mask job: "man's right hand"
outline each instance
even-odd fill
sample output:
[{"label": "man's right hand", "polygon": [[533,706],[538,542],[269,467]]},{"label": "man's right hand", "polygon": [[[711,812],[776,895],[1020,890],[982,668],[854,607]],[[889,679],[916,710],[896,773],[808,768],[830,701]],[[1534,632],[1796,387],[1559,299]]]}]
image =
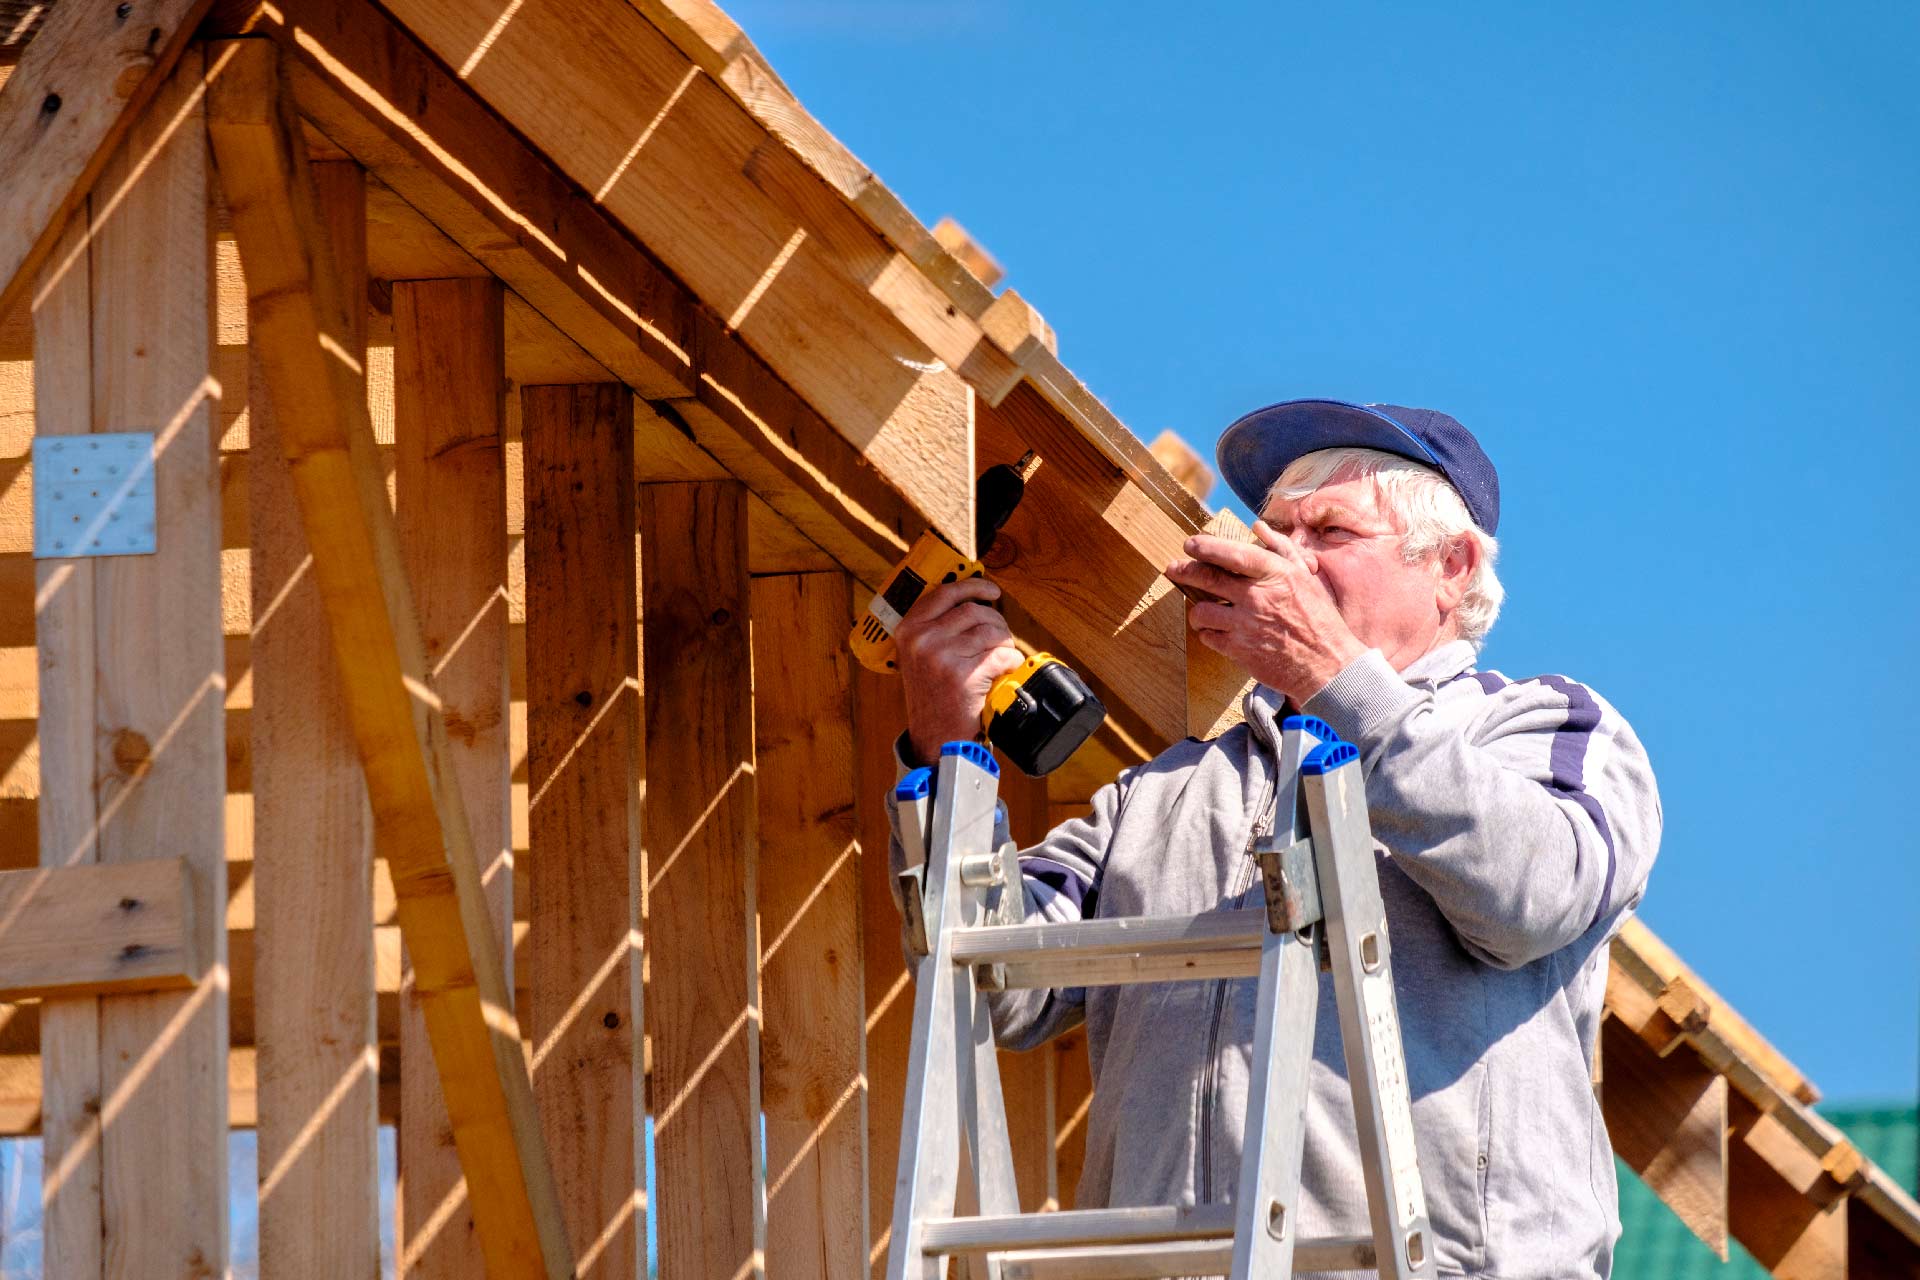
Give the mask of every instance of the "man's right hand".
[{"label": "man's right hand", "polygon": [[981,577],[937,585],[924,593],[905,614],[894,636],[907,713],[909,743],[919,763],[933,762],[945,741],[973,739],[979,732],[987,694],[998,677],[1017,668],[1024,660],[1002,615],[987,603],[1000,597],[1000,588]]}]

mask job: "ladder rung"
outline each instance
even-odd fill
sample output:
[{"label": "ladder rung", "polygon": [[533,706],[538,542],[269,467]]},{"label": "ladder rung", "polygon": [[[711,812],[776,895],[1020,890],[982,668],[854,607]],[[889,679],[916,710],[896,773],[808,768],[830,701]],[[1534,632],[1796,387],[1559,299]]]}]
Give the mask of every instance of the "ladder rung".
[{"label": "ladder rung", "polygon": [[[1003,1280],[1167,1280],[1172,1277],[1227,1274],[1232,1264],[1233,1242],[1230,1238],[1219,1240],[1210,1239],[1127,1245],[1014,1251],[1001,1254]],[[1293,1267],[1295,1274],[1352,1270],[1374,1270],[1377,1262],[1372,1240],[1363,1236],[1302,1240],[1295,1247]]]},{"label": "ladder rung", "polygon": [[1234,1207],[1228,1203],[1184,1206],[1152,1206],[1008,1215],[926,1219],[922,1228],[923,1251],[930,1254],[1085,1245],[1128,1244],[1138,1242],[1231,1237],[1235,1228]]},{"label": "ladder rung", "polygon": [[1125,917],[1068,923],[1023,924],[958,928],[952,931],[952,958],[956,964],[1025,963],[1040,957],[1148,956],[1176,958],[1238,950],[1250,950],[1255,963],[1267,928],[1264,908],[1251,908],[1189,916]]},{"label": "ladder rung", "polygon": [[987,989],[1062,988],[1257,977],[1259,969],[1259,952],[1237,948],[1172,955],[1077,955],[1071,953],[1027,959],[1006,964],[997,983],[982,983]]}]

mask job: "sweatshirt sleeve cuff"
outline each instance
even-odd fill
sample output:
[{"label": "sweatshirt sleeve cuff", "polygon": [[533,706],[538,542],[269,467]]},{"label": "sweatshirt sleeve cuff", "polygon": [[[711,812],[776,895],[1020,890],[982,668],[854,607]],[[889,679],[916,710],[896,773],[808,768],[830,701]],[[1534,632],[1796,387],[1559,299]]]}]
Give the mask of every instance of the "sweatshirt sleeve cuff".
[{"label": "sweatshirt sleeve cuff", "polygon": [[896,784],[917,766],[912,763],[914,756],[908,734],[903,731],[894,741],[893,748],[896,767]]},{"label": "sweatshirt sleeve cuff", "polygon": [[1368,754],[1378,748],[1423,695],[1403,680],[1378,650],[1370,650],[1344,667],[1335,678],[1307,701],[1302,710],[1327,722],[1342,738]]}]

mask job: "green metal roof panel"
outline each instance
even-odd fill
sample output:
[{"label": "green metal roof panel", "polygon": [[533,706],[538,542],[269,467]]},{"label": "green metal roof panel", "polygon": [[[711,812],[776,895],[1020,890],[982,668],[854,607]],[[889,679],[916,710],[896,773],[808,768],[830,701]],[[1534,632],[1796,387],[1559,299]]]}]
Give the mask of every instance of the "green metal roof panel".
[{"label": "green metal roof panel", "polygon": [[[1735,1240],[1729,1240],[1729,1261],[1723,1265],[1710,1248],[1700,1241],[1626,1165],[1617,1162],[1622,1234],[1614,1256],[1614,1280],[1762,1280],[1769,1275]],[[1844,1131],[1864,1155],[1911,1192],[1920,1169],[1920,1114],[1913,1105],[1820,1108],[1821,1113]]]}]

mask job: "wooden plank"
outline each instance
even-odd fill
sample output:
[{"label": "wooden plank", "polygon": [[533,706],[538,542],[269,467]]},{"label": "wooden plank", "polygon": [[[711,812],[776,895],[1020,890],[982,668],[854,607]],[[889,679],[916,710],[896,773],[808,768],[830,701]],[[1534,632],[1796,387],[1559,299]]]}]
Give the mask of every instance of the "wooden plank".
[{"label": "wooden plank", "polygon": [[1608,1133],[1616,1152],[1678,1217],[1724,1261],[1727,1257],[1728,1217],[1727,1080],[1686,1053],[1662,1059],[1616,1019],[1607,1019],[1602,1028],[1607,1077],[1602,1099]]},{"label": "wooden plank", "polygon": [[[401,552],[414,588],[426,656],[448,729],[447,749],[468,816],[493,932],[510,983],[513,969],[508,939],[513,908],[507,686],[507,501],[504,449],[505,307],[501,287],[489,277],[394,282],[392,293],[397,526]],[[396,1265],[402,1277],[447,1278],[478,1274],[484,1263],[422,1008],[408,970],[403,973],[399,1009],[402,1113],[397,1152]]]},{"label": "wooden plank", "polygon": [[[371,830],[365,789],[298,512],[274,397],[258,359],[249,377],[248,513],[251,532],[252,787],[257,858],[252,884],[258,925],[253,990],[259,1073],[260,1258],[267,1273],[359,1276],[378,1266],[377,1121]],[[365,293],[365,180],[356,165],[335,162],[315,166],[314,174],[330,249],[349,297]],[[344,344],[350,356],[365,362],[364,307]]]},{"label": "wooden plank", "polygon": [[280,82],[274,47],[260,40],[214,44],[208,123],[247,276],[252,337],[274,388],[289,459],[372,801],[377,846],[390,862],[400,912],[489,1271],[496,1275],[567,1274],[571,1261],[479,867],[452,762],[375,449],[360,372],[328,352],[340,346],[346,312],[318,224],[312,180]]},{"label": "wooden plank", "polygon": [[856,1277],[866,1264],[866,1186],[863,968],[849,653],[844,639],[854,611],[846,575],[835,572],[755,578],[752,589],[755,726],[761,859],[758,880],[763,1000],[763,1096],[768,1148],[768,1241],[773,1270],[783,1277]]},{"label": "wooden plank", "polygon": [[191,874],[183,858],[169,857],[105,865],[58,866],[0,872],[0,998],[61,997],[192,988],[204,974],[214,925],[194,918]]},{"label": "wooden plank", "polygon": [[1818,1161],[1803,1151],[1796,1162],[1773,1121],[1737,1093],[1729,1098],[1729,1169],[1731,1177],[1729,1223],[1732,1233],[1760,1264],[1781,1280],[1813,1280],[1845,1275],[1848,1247],[1848,1197],[1842,1196],[1823,1204],[1805,1194],[1819,1176]]},{"label": "wooden plank", "polygon": [[[972,394],[953,367],[971,321],[957,315],[905,259],[894,253],[625,0],[588,0],[563,7],[523,6],[505,24],[456,0],[404,0],[386,7],[408,29],[706,302],[773,371],[810,401],[959,549],[970,552],[973,538]],[[955,325],[932,343],[904,327],[878,292],[891,287],[911,291],[916,280],[930,326]]]},{"label": "wooden plank", "polygon": [[[37,806],[38,857],[43,867],[80,867],[98,862],[98,799],[95,785],[95,559],[33,561],[39,686],[40,795]],[[60,1176],[43,1178],[43,1258],[49,1274],[93,1279],[102,1268],[100,1027],[98,1000],[49,1000],[42,1005],[43,1161]],[[63,271],[42,272],[33,303],[36,431],[46,435],[79,435],[92,430],[91,254],[88,218],[74,218],[60,238],[57,262],[68,264]]]},{"label": "wooden plank", "polygon": [[888,861],[889,827],[884,800],[896,782],[895,741],[906,724],[900,679],[874,673],[856,664],[852,668],[856,829],[860,847],[861,935],[866,1018],[865,1055],[868,1084],[867,1129],[869,1272],[873,1280],[884,1278],[896,1176],[913,1010],[912,986],[902,953],[900,916],[892,894]]},{"label": "wooden plank", "polygon": [[646,1232],[640,918],[638,646],[632,394],[623,384],[527,387],[521,392],[525,506],[530,926],[525,1021],[532,1039],[535,1090],[582,1277],[634,1277],[644,1268]]},{"label": "wooden plank", "polygon": [[[8,313],[38,272],[69,217],[79,209],[133,123],[155,99],[212,0],[138,0],[123,7],[71,2],[54,8],[12,72],[0,105],[0,170],[8,175],[6,195],[0,202],[0,316]],[[55,274],[71,264],[55,259]],[[103,205],[95,220],[105,222]]]},{"label": "wooden plank", "polygon": [[[194,916],[216,922],[224,895],[217,475],[212,454],[212,285],[204,146],[197,120],[198,55],[189,54],[104,166],[89,205],[90,236],[65,265],[87,258],[88,322],[45,308],[35,330],[53,384],[76,398],[42,429],[154,429],[158,437],[154,475],[160,522],[154,556],[102,558],[78,574],[69,563],[43,565],[46,596],[91,590],[89,632],[64,631],[51,601],[41,643],[44,688],[89,665],[92,674],[42,701],[42,729],[63,765],[45,777],[52,841],[42,846],[47,865],[181,856],[192,868]],[[76,1274],[109,1264],[160,1274],[224,1267],[226,1241],[224,936],[215,929],[204,982],[191,992],[109,997],[100,1001],[93,1031],[51,1027],[45,1070],[65,1099],[99,1111],[99,1128],[61,1116],[49,1189],[49,1251]],[[90,345],[91,377],[74,377],[90,357],[67,365],[48,341]],[[176,1177],[152,1178],[152,1154],[177,1151],[183,1163]],[[41,279],[43,297],[81,278]],[[75,1039],[88,1042],[81,1055],[81,1063],[66,1052]]]},{"label": "wooden plank", "polygon": [[731,334],[725,321],[647,253],[583,189],[560,174],[412,38],[366,0],[322,0],[302,7],[297,30],[263,15],[261,29],[284,41],[300,62],[294,74],[303,109],[338,143],[660,410],[685,448],[710,451],[798,529],[868,580],[876,580],[924,526],[890,484],[898,484]]},{"label": "wooden plank", "polygon": [[734,481],[641,485],[643,677],[647,777],[644,825],[649,943],[654,955],[645,1014],[653,1049],[651,1076],[657,1174],[659,1267],[663,1280],[762,1273],[766,1234],[761,1119],[759,995],[754,880],[758,860],[749,637],[750,590],[745,561],[744,489]]},{"label": "wooden plank", "polygon": [[[1187,734],[1208,741],[1226,732],[1244,720],[1244,700],[1253,685],[1245,670],[1201,641],[1189,622],[1186,631]],[[1205,532],[1214,536],[1253,543],[1252,531],[1231,511],[1221,511],[1208,523]]]}]

